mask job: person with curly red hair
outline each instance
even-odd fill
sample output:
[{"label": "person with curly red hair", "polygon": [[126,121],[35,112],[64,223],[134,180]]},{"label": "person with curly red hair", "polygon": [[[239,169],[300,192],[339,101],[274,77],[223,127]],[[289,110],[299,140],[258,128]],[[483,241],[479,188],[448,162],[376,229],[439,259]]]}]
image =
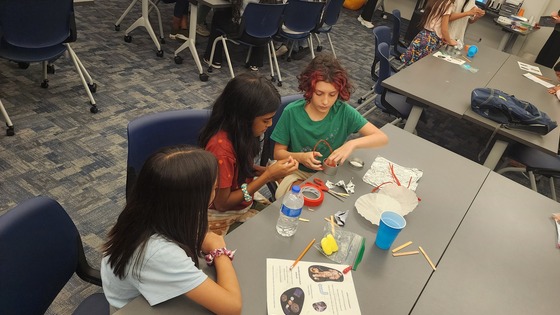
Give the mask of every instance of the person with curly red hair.
[{"label": "person with curly red hair", "polygon": [[[290,156],[299,162],[299,169],[282,180],[276,192],[277,199],[284,195],[293,184],[298,184],[317,171],[322,170],[323,162],[329,165],[338,165],[343,163],[355,149],[379,147],[385,145],[388,141],[387,136],[379,129],[362,117],[358,111],[347,103],[353,90],[346,71],[334,56],[327,54],[322,54],[314,58],[298,77],[299,90],[303,92],[304,98],[293,102],[286,106],[270,138],[275,141],[274,156],[277,160],[284,159]],[[358,133],[362,136],[348,141],[348,136],[353,133]]]}]

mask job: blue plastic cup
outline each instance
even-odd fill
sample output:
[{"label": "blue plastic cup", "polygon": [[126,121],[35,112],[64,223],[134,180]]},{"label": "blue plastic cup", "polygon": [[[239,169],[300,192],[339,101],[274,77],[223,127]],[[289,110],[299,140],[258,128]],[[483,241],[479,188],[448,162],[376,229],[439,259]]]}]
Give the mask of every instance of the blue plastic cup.
[{"label": "blue plastic cup", "polygon": [[400,232],[406,225],[406,220],[399,214],[395,212],[389,211],[384,211],[381,215],[378,232],[377,233],[375,243],[379,248],[385,250],[389,249]]},{"label": "blue plastic cup", "polygon": [[473,58],[478,51],[478,50],[477,46],[473,45],[471,45],[468,50],[467,53],[467,57],[472,58]]}]

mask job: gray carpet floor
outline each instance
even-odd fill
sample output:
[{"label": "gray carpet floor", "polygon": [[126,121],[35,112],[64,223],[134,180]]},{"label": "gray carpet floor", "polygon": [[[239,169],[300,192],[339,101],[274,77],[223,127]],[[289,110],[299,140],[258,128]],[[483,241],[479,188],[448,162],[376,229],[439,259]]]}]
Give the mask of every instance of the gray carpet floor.
[{"label": "gray carpet floor", "polygon": [[[207,82],[201,82],[189,51],[182,51],[183,64],[178,65],[173,62],[173,52],[181,43],[166,38],[163,58],[156,57],[155,46],[143,28],[132,31],[132,43],[123,42],[124,31],[140,14],[139,4],[122,22],[120,31],[115,31],[114,23],[129,4],[128,0],[113,1],[95,0],[94,5],[76,6],[78,41],[71,45],[98,85],[95,97],[100,111],[96,114],[89,113],[89,102],[69,59],[63,56],[56,63],[56,73],[50,76],[50,88],[41,89],[41,66],[33,63],[27,70],[19,69],[16,64],[4,60],[0,61],[0,96],[15,125],[16,133],[15,137],[7,137],[2,129],[0,137],[0,215],[25,199],[39,195],[51,196],[62,204],[75,222],[84,240],[87,257],[93,266],[98,266],[101,258],[99,247],[124,205],[127,144],[126,128],[129,121],[149,113],[182,108],[208,108],[228,81],[229,75],[226,69],[214,71]],[[339,22],[333,29],[332,35],[337,55],[350,74],[356,90],[351,99],[352,104],[371,88],[370,67],[373,57],[373,43],[371,31],[361,26],[356,19],[358,12],[343,9]],[[468,158],[474,161],[491,133],[465,121],[427,110],[425,120],[419,124],[417,131],[420,136]],[[101,289],[87,284],[74,277],[57,298],[47,314],[70,314],[83,297]],[[281,96],[297,93],[296,75],[310,61],[309,57],[291,62],[280,60],[284,83],[279,89]],[[245,48],[232,47],[232,56],[236,73],[247,71],[243,65]],[[166,37],[169,32],[173,5],[161,4],[161,9]],[[392,120],[390,116],[376,110],[367,118],[379,127]],[[206,38],[197,37],[197,51],[202,54],[206,45]],[[529,182],[521,175],[508,175],[514,180],[525,186]],[[549,195],[547,180],[538,183],[542,193]],[[322,38],[326,53],[330,50],[325,38]],[[268,76],[267,64],[260,72]],[[388,22],[379,19],[376,24]]]}]

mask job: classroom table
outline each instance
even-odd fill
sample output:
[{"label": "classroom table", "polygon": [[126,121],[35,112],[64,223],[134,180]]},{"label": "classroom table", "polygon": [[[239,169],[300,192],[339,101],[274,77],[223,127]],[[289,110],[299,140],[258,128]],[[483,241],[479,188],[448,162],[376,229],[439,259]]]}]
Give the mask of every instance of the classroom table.
[{"label": "classroom table", "polygon": [[556,248],[557,241],[555,224],[550,214],[560,212],[560,205],[551,199],[536,193],[492,171],[486,180],[455,235],[413,310],[411,315],[453,314],[457,315],[466,314],[525,314],[554,315],[559,314],[558,297],[560,290],[560,249]]},{"label": "classroom table", "polygon": [[199,79],[202,81],[208,81],[208,75],[203,70],[202,65],[195,46],[196,42],[196,34],[197,18],[198,4],[202,4],[210,7],[214,9],[221,9],[230,7],[232,3],[226,0],[189,0],[190,9],[189,28],[189,36],[181,46],[175,50],[174,55],[174,60],[176,64],[181,64],[183,60],[182,56],[177,55],[182,51],[187,48],[189,48],[196,65],[199,72]]},{"label": "classroom table", "polygon": [[423,58],[383,81],[382,85],[386,88],[401,94],[407,97],[407,102],[414,105],[404,127],[406,131],[413,132],[425,107],[430,107],[460,119],[470,105],[470,93],[473,89],[486,86],[510,55],[501,51],[481,45],[478,52],[469,64],[474,68],[480,69],[475,74],[459,66],[430,55]]},{"label": "classroom table", "polygon": [[[518,65],[518,61],[529,64],[536,65],[517,56],[511,55],[510,56],[486,87],[498,89],[513,95],[522,100],[528,101],[544,112],[548,114],[551,119],[556,121],[560,121],[560,107],[557,98],[553,95],[547,93],[547,88],[522,76],[527,72],[520,69]],[[544,136],[524,131],[505,129],[507,128],[499,128],[496,132],[504,137],[552,155],[557,155],[560,136],[560,128],[556,128]],[[508,145],[508,141],[498,138],[484,163],[485,166],[494,169],[496,166]],[[476,113],[468,106],[464,116],[465,119],[475,123],[490,130],[495,130],[499,124],[495,122],[483,117]],[[554,70],[540,65],[539,67],[543,75],[555,81],[556,76]]]},{"label": "classroom table", "polygon": [[[329,176],[318,172],[316,176],[323,179],[353,181],[356,185],[356,191],[344,203],[327,194],[324,203],[312,212],[305,207],[301,216],[311,221],[300,222],[297,233],[292,237],[286,238],[277,234],[275,227],[281,201],[275,202],[225,237],[228,248],[237,250],[234,264],[239,280],[243,297],[243,314],[266,314],[266,258],[295,259],[312,238],[320,239],[323,235],[324,219],[339,210],[350,210],[344,229],[366,237],[366,243],[363,259],[357,270],[352,272],[355,286],[362,313],[369,314],[373,310],[380,314],[408,314],[434,271],[422,255],[392,257],[390,251],[381,250],[374,245],[377,226],[365,220],[354,208],[355,201],[361,196],[370,192],[373,187],[363,182],[362,178],[376,156],[380,155],[399,165],[420,168],[424,173],[419,183],[417,193],[421,200],[417,208],[406,216],[407,225],[395,242],[395,246],[410,240],[415,243],[409,248],[422,246],[434,262],[438,263],[490,170],[443,148],[389,124],[381,128],[389,136],[390,142],[387,146],[379,149],[363,149],[355,151],[351,157],[358,157],[365,161],[364,169],[351,168],[347,163],[339,167],[337,176]],[[183,296],[178,297],[151,308],[143,297],[138,297],[120,310],[117,314],[180,314],[188,310],[190,314],[206,314],[207,312]],[[313,247],[304,257],[303,261],[333,263]],[[203,267],[205,273],[215,276],[213,268]]]}]

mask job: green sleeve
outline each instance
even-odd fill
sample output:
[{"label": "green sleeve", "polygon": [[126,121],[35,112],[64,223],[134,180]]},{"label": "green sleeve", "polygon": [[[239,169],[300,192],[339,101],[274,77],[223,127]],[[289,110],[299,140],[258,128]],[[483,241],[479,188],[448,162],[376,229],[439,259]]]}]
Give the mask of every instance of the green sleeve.
[{"label": "green sleeve", "polygon": [[271,139],[278,143],[288,146],[290,145],[289,126],[291,121],[290,117],[291,117],[290,111],[286,108],[283,112],[273,131],[271,135]]},{"label": "green sleeve", "polygon": [[361,128],[365,126],[368,121],[353,107],[350,105],[346,103],[344,103],[347,114],[351,123],[349,124],[350,130],[347,130],[351,133],[355,133],[358,132]]}]

